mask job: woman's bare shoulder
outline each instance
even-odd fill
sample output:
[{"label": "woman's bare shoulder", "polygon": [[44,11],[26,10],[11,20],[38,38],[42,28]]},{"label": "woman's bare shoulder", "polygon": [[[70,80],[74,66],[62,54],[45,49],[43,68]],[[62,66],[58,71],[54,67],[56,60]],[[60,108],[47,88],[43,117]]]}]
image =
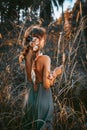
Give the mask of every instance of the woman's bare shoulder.
[{"label": "woman's bare shoulder", "polygon": [[51,60],[49,56],[47,55],[41,55],[38,61],[44,65],[47,65],[47,67],[50,63],[51,65]]},{"label": "woman's bare shoulder", "polygon": [[47,55],[41,55],[40,59],[44,60],[48,60],[51,61],[50,57]]}]

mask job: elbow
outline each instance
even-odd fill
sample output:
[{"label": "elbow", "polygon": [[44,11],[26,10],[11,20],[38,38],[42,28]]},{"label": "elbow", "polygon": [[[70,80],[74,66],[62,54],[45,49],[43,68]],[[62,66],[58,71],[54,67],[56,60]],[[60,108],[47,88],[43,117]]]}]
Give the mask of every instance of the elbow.
[{"label": "elbow", "polygon": [[43,84],[44,88],[49,89],[50,87],[50,83],[48,82],[46,82]]}]

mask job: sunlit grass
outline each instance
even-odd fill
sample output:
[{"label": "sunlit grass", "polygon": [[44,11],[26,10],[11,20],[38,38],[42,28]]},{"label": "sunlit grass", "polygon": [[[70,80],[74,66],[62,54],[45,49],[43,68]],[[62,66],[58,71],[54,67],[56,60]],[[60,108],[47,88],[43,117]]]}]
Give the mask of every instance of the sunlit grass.
[{"label": "sunlit grass", "polygon": [[[66,42],[69,41],[66,39],[58,41],[57,49],[58,49],[56,53],[55,52],[53,53],[58,54],[54,57],[56,65],[64,64],[64,70],[63,74],[59,77],[57,79],[54,86],[52,88],[54,103],[55,110],[54,113],[54,120],[53,124],[54,130],[82,130],[86,130],[87,128],[87,100],[83,101],[81,97],[82,93],[81,92],[82,87],[86,88],[87,84],[87,80],[86,82],[87,74],[83,73],[79,70],[78,69],[78,58],[79,52],[78,54],[79,49],[83,48],[87,45],[86,44],[85,42],[82,46],[81,44],[81,40],[83,37],[82,32],[85,25],[87,19],[83,18],[79,26],[73,34],[72,34],[70,38],[70,42]],[[17,39],[11,39],[11,41],[6,41],[6,38],[3,44],[10,43],[10,49],[7,51],[9,52],[2,52],[0,62],[1,60],[1,65],[2,69],[0,69],[0,83],[1,81],[0,88],[0,122],[2,130],[22,130],[22,126],[25,125],[25,126],[30,124],[22,124],[23,112],[23,104],[24,96],[26,91],[25,80],[25,75],[24,71],[21,71],[20,68],[18,61],[18,57],[20,48],[20,46],[16,46],[12,44],[11,43],[13,43],[13,41],[17,41],[19,39],[15,38]],[[79,56],[81,57],[82,65],[86,73],[86,70],[85,62],[82,57],[83,56]],[[63,38],[66,38],[64,36],[63,34]],[[60,55],[62,56],[60,58],[59,54]],[[55,67],[55,63],[54,66],[52,67]],[[83,25],[84,22],[84,27]],[[55,43],[55,38],[54,41]],[[33,123],[35,122],[30,122]]]}]

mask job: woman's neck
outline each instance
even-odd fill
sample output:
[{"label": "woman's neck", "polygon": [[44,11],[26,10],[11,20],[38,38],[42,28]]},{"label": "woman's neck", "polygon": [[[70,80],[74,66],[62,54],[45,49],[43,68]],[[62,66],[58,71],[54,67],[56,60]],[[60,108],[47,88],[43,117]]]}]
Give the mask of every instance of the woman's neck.
[{"label": "woman's neck", "polygon": [[26,59],[34,60],[35,59],[40,55],[42,55],[42,54],[40,50],[36,52],[35,52],[31,49],[29,49],[29,51],[26,57]]},{"label": "woman's neck", "polygon": [[42,55],[41,51],[37,51],[39,52],[36,52],[35,61],[39,58],[38,57]]},{"label": "woman's neck", "polygon": [[39,51],[37,52],[36,53],[36,57],[42,53]]}]

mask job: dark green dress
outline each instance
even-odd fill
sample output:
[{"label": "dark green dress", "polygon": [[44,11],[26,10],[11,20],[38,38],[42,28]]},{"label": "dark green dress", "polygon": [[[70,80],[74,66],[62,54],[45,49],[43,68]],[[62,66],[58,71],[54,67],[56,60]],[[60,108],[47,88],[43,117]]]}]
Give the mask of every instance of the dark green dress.
[{"label": "dark green dress", "polygon": [[50,87],[49,89],[45,89],[42,84],[43,83],[39,83],[38,86],[38,90],[36,91],[34,91],[32,82],[31,85],[29,82],[29,92],[28,103],[26,113],[23,119],[23,126],[24,130],[46,130],[44,129],[48,128],[48,130],[53,130],[52,127],[53,117],[53,113],[54,109],[53,104],[52,93]]}]

